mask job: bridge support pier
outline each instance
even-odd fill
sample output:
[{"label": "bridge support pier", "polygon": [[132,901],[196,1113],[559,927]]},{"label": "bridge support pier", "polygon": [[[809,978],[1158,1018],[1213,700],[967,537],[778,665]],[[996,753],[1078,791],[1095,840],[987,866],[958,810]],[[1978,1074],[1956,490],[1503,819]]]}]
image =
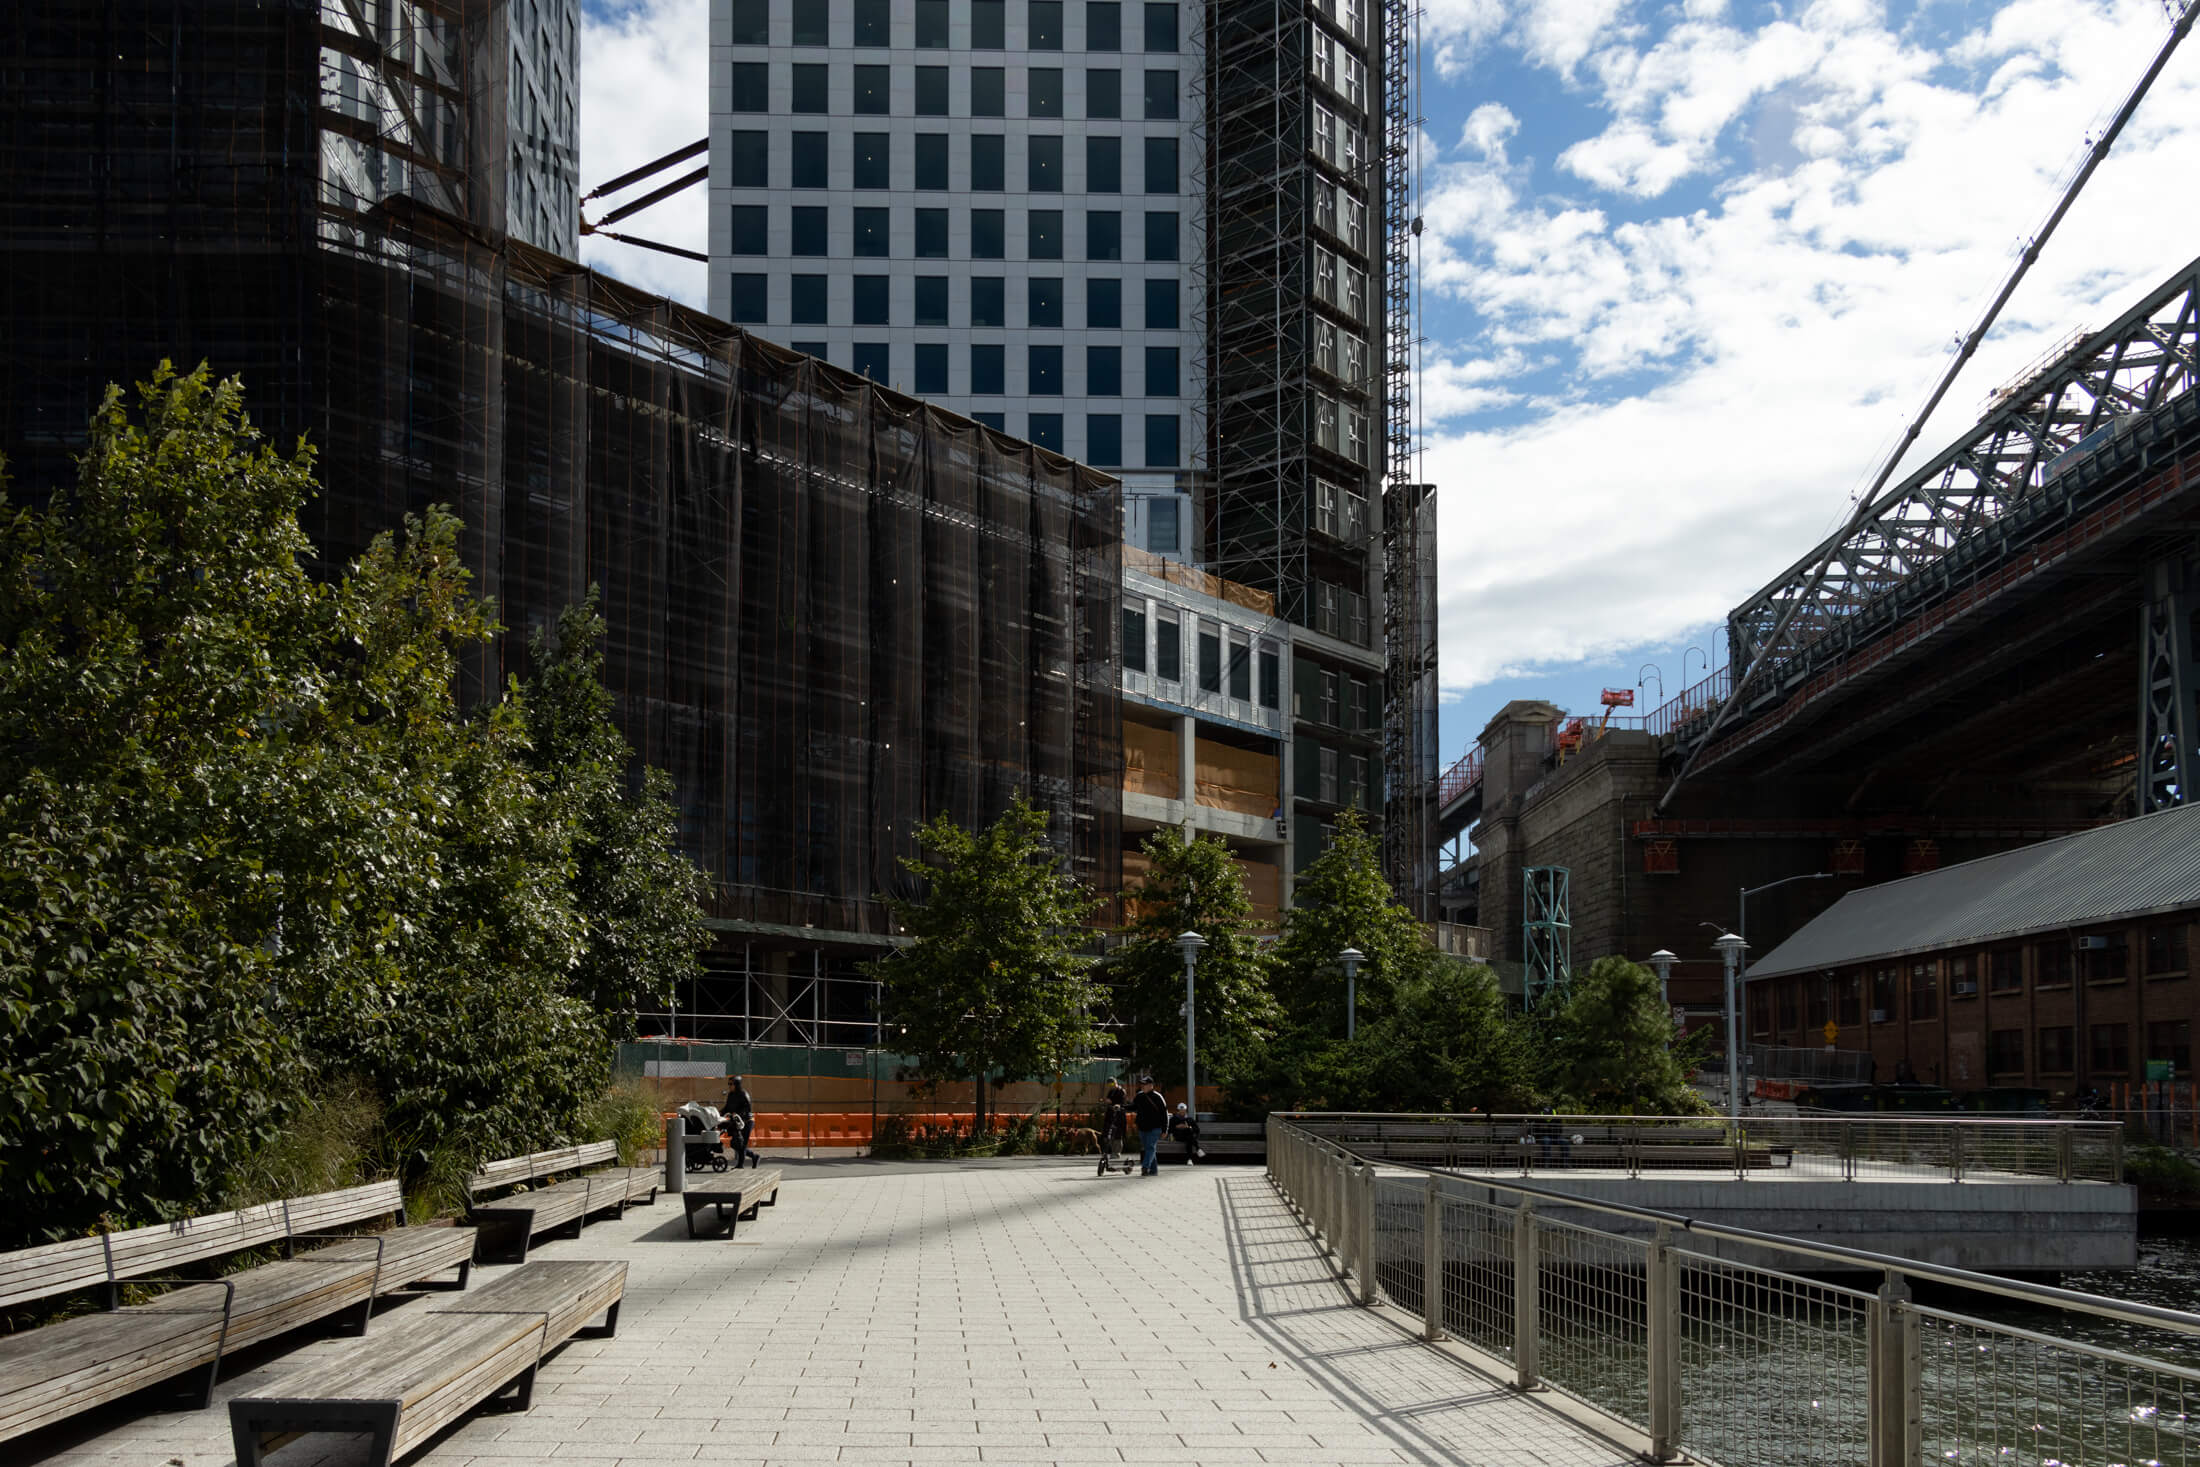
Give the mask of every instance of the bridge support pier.
[{"label": "bridge support pier", "polygon": [[2149,568],[2142,614],[2141,669],[2137,805],[2141,814],[2186,803],[2200,770],[2200,748],[2196,748],[2196,698],[2200,698],[2200,667],[2195,664],[2194,616],[2200,609],[2200,575],[2191,561],[2183,558],[2159,562]]}]

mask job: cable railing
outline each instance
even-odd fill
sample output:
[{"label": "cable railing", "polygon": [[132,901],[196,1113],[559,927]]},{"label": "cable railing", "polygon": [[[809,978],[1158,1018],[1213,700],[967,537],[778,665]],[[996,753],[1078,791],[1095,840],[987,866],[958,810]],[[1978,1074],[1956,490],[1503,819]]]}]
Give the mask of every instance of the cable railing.
[{"label": "cable railing", "polygon": [[1737,1126],[1718,1116],[1294,1114],[1289,1118],[1328,1140],[1377,1159],[1459,1171],[1526,1175],[1594,1171],[1638,1177],[1647,1172],[1711,1172],[1738,1177],[1790,1174],[1799,1178],[1858,1180],[2121,1182],[2125,1128],[2112,1121],[1956,1118],[1880,1115],[1749,1116]]},{"label": "cable railing", "polygon": [[[2113,1320],[2122,1339],[2157,1330],[2200,1337],[2200,1316],[1587,1198],[1533,1183],[1455,1174],[1377,1154],[1277,1114],[1267,1121],[1267,1173],[1363,1304],[1386,1303],[1418,1318],[1424,1340],[1445,1342],[1517,1389],[1556,1391],[1608,1417],[1615,1435],[1653,1461],[1688,1460],[1730,1467],[1919,1467],[1925,1463],[2200,1467],[2200,1369],[2057,1336],[2052,1324],[2076,1312]],[[2016,1300],[2043,1320],[2037,1329],[1991,1321],[1913,1299],[1913,1280]],[[1722,1242],[1780,1260],[1777,1268],[1720,1256]],[[1876,1290],[1827,1280],[1834,1272],[1880,1276]],[[1594,1225],[1604,1217],[1650,1236],[1629,1236]]]}]

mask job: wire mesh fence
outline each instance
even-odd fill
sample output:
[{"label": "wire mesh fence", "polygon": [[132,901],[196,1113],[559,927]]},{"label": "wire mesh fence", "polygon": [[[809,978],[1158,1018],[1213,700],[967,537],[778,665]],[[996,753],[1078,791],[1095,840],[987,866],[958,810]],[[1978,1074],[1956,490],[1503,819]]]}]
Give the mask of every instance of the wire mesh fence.
[{"label": "wire mesh fence", "polygon": [[1538,1283],[1536,1360],[1546,1383],[1643,1431],[1649,1427],[1648,1320],[1645,1296],[1645,1245],[1638,1241],[1570,1224],[1535,1218]]},{"label": "wire mesh fence", "polygon": [[1691,1453],[1729,1467],[1845,1467],[1868,1460],[1869,1293],[1748,1267],[1700,1253],[1675,1250],[1681,1281],[1679,1329],[1679,1437]]}]

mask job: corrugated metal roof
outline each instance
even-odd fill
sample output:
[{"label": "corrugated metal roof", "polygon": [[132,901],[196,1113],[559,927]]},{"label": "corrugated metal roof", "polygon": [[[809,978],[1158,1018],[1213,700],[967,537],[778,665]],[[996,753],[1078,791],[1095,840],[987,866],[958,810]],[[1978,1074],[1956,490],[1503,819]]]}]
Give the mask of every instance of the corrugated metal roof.
[{"label": "corrugated metal roof", "polygon": [[2200,906],[2200,805],[2187,805],[1849,893],[1746,970],[1753,979],[1923,953]]}]

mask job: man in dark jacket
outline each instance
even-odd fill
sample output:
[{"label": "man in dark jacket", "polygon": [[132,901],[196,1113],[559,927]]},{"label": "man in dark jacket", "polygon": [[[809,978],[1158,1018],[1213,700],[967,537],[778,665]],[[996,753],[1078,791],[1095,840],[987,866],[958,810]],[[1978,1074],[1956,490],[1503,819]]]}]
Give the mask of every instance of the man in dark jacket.
[{"label": "man in dark jacket", "polygon": [[754,1111],[752,1099],[745,1089],[742,1076],[730,1076],[729,1089],[722,1107],[722,1127],[734,1152],[734,1165],[737,1169],[745,1164],[755,1166],[760,1160],[747,1144],[753,1128]]},{"label": "man in dark jacket", "polygon": [[1140,1134],[1142,1153],[1142,1176],[1158,1175],[1158,1147],[1167,1130],[1169,1115],[1167,1103],[1160,1090],[1149,1076],[1141,1079],[1139,1092],[1132,1106],[1132,1113]]}]

